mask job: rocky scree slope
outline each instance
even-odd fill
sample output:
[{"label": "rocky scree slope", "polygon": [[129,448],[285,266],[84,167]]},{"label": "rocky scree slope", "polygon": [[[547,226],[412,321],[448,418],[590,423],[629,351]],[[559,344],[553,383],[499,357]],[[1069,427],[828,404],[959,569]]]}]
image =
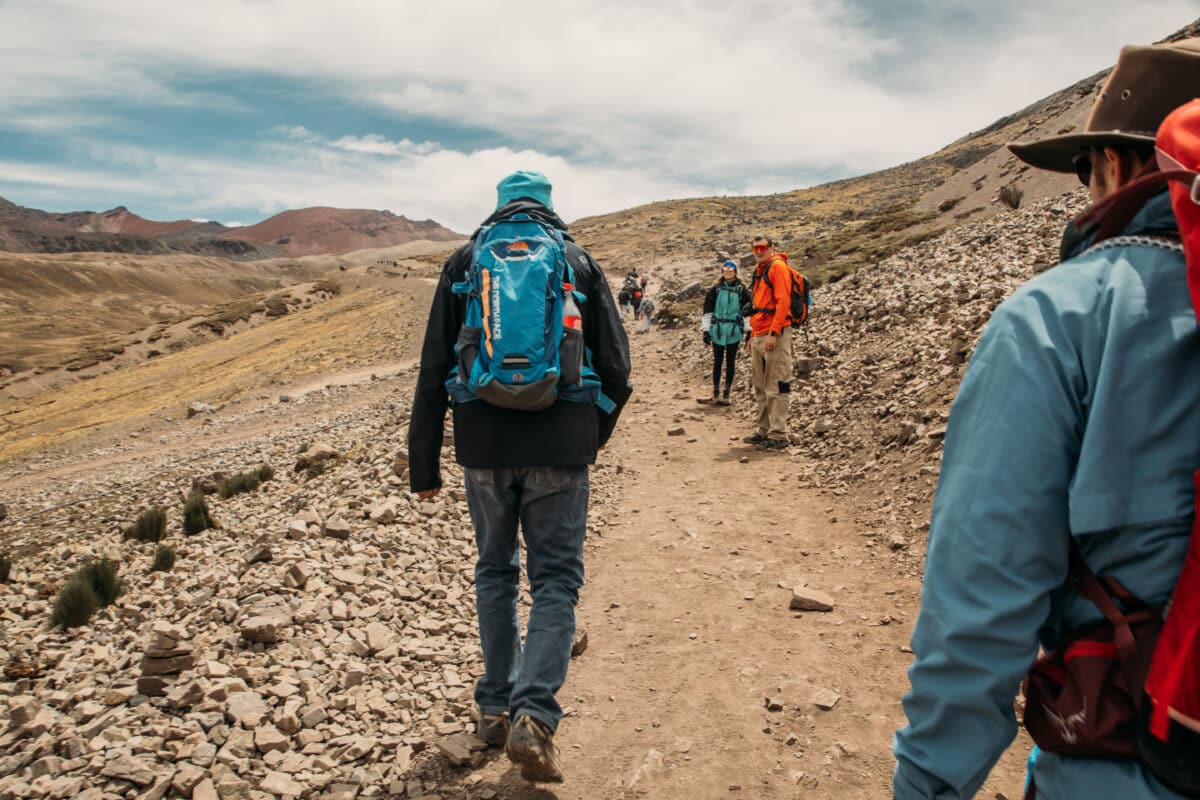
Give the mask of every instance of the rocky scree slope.
[{"label": "rocky scree slope", "polygon": [[[927,528],[949,410],[971,353],[994,308],[1017,287],[1057,262],[1062,229],[1088,203],[1084,191],[1077,191],[981,222],[964,225],[813,291],[814,306],[807,333],[794,331],[795,374],[790,419],[791,456],[799,485],[854,501],[860,509],[857,519],[870,541],[892,551],[900,569],[915,573],[922,567],[922,534]],[[695,281],[686,287],[663,291],[665,318],[678,321],[679,331],[664,332],[664,348],[697,384],[708,386],[712,352],[700,343]],[[748,361],[740,360],[734,414],[748,433],[754,417]],[[691,267],[673,278],[674,285],[702,276],[711,281],[712,269]],[[672,302],[680,294],[688,300]]]},{"label": "rocky scree slope", "polygon": [[[473,606],[474,545],[463,492],[452,488],[427,503],[408,493],[405,440],[412,374],[374,384],[380,399],[347,413],[348,396],[363,387],[331,388],[294,400],[287,416],[276,406],[188,419],[160,436],[170,456],[136,459],[135,466],[98,471],[63,485],[17,478],[29,464],[4,467],[7,509],[2,538],[15,560],[11,581],[0,585],[0,798],[281,797],[425,796],[466,797],[468,790],[444,779],[448,761],[430,745],[448,746],[451,758],[478,759],[454,734],[469,730],[473,680],[481,671]],[[127,591],[83,627],[65,631],[49,628],[49,609],[57,586],[83,562],[104,557],[118,562]],[[181,494],[210,480],[212,473],[239,471],[263,462],[276,465],[276,476],[256,492],[208,502],[222,527],[185,538],[179,520]],[[172,572],[148,572],[155,545],[122,540],[120,530],[151,503],[168,508],[167,542],[179,552]],[[594,537],[611,503],[610,469],[601,465],[593,475]],[[216,452],[206,449],[205,440],[243,425],[253,428],[273,422],[273,432],[235,438],[237,444]],[[86,455],[101,459],[129,453],[138,444],[124,441]],[[442,457],[449,487],[462,484],[449,448]],[[30,463],[52,470],[56,458],[43,455]]]}]

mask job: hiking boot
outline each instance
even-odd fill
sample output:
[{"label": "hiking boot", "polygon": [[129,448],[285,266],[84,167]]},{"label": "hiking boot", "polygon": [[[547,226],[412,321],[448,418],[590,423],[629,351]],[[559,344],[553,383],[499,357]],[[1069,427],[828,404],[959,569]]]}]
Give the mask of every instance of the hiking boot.
[{"label": "hiking boot", "polygon": [[523,715],[513,724],[508,736],[505,749],[509,759],[521,766],[521,777],[529,782],[557,783],[562,781],[563,777],[558,761],[558,752],[553,742],[553,734],[543,723],[528,715]]},{"label": "hiking boot", "polygon": [[730,390],[726,389],[723,394],[720,403],[727,406],[732,404],[730,394]]},{"label": "hiking boot", "polygon": [[711,402],[714,404],[720,404],[720,396],[718,390],[714,389],[712,395]]},{"label": "hiking boot", "polygon": [[766,450],[782,450],[787,448],[790,446],[790,442],[786,439],[773,439],[764,437],[764,440],[760,443],[756,445],[759,449]]},{"label": "hiking boot", "polygon": [[472,709],[471,718],[476,722],[476,736],[490,746],[499,747],[506,745],[510,726],[507,714],[485,714],[476,706]]},{"label": "hiking boot", "polygon": [[742,441],[749,444],[755,445],[759,445],[768,441],[768,437],[764,434],[756,432],[749,436],[743,437]]}]

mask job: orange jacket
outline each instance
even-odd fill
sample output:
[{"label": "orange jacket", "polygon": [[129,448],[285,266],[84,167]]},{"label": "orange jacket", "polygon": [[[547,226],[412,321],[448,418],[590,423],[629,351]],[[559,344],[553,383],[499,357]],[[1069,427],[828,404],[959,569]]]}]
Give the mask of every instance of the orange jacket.
[{"label": "orange jacket", "polygon": [[[793,270],[788,266],[786,253],[779,252],[763,265],[757,266],[753,283],[753,305],[756,311],[750,316],[751,336],[765,335],[771,332],[779,334],[791,324],[790,305],[791,284]],[[761,279],[764,269],[769,270],[770,287]],[[768,309],[765,311],[757,311],[757,309]]]}]

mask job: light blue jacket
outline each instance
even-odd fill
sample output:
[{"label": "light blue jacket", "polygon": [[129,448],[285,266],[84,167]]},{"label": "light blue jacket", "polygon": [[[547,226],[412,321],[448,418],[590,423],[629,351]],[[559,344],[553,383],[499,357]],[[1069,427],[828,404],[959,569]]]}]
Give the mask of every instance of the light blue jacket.
[{"label": "light blue jacket", "polygon": [[[1028,282],[997,308],[971,360],[950,414],[942,469],[932,515],[920,612],[911,642],[916,658],[909,672],[912,688],[903,700],[909,724],[895,735],[895,798],[972,798],[1017,731],[1012,701],[1041,644],[1056,647],[1064,633],[1102,616],[1090,603],[1065,589],[1069,536],[1074,536],[1095,573],[1112,575],[1148,603],[1165,603],[1182,565],[1193,513],[1192,473],[1200,467],[1200,331],[1189,300],[1183,257],[1178,247],[1120,239],[1069,260]],[[1040,800],[1176,798],[1136,763],[1070,758],[1039,752],[1031,768]],[[1124,231],[1131,235],[1174,226],[1166,192],[1152,198]]]}]

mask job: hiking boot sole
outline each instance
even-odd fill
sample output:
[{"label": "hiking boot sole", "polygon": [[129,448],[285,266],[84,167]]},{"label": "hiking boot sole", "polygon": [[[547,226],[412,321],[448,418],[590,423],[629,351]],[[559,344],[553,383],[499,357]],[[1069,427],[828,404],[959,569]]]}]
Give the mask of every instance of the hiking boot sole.
[{"label": "hiking boot sole", "polygon": [[523,779],[531,783],[563,783],[563,777],[561,771],[556,770],[549,768],[545,768],[540,765],[528,765],[522,764],[520,774]]},{"label": "hiking boot sole", "polygon": [[520,765],[520,776],[527,781],[537,783],[562,783],[563,775],[561,771],[555,764],[545,764],[540,753],[534,750],[510,743],[506,748],[506,753],[510,761]]},{"label": "hiking boot sole", "polygon": [[[553,744],[552,735],[539,723],[526,723],[526,717],[521,717],[518,722],[513,723],[505,748],[508,759],[521,766],[521,778],[534,783],[560,783],[564,779],[558,764],[557,751]],[[538,726],[537,732],[533,728],[533,724]]]}]

